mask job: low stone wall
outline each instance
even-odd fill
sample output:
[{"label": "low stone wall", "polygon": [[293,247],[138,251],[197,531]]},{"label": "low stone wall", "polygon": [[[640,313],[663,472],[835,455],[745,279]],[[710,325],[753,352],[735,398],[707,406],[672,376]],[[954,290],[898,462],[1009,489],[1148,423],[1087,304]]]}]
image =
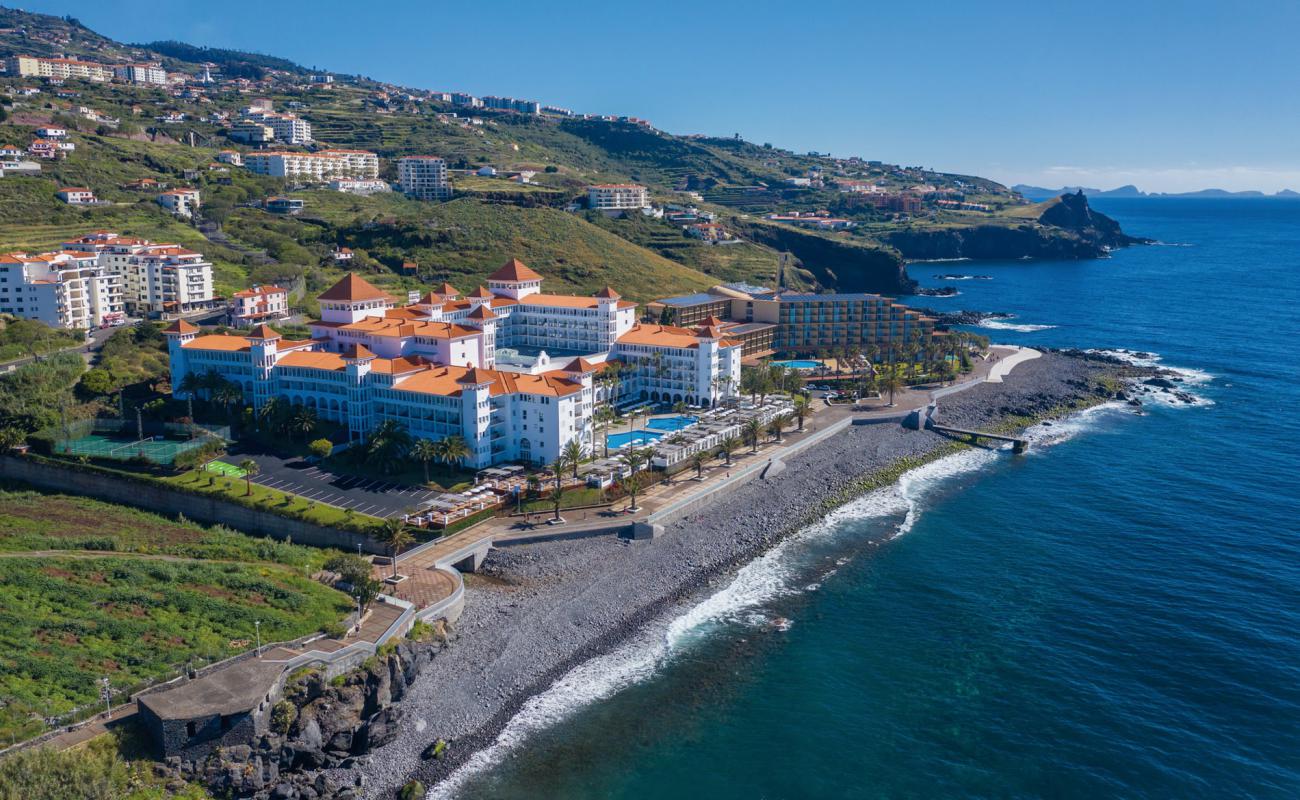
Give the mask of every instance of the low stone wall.
[{"label": "low stone wall", "polygon": [[81,495],[137,507],[172,516],[183,514],[186,518],[208,524],[223,524],[242,531],[319,547],[332,547],[353,553],[359,543],[366,552],[377,554],[387,551],[383,545],[361,534],[293,519],[248,507],[216,497],[187,493],[150,482],[57,465],[22,456],[0,456],[0,478],[21,481],[44,489]]}]

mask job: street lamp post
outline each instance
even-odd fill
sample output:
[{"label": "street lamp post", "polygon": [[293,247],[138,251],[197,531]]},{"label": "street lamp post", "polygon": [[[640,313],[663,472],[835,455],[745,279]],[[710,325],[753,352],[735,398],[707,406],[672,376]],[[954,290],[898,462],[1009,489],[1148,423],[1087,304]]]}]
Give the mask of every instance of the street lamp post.
[{"label": "street lamp post", "polygon": [[255,630],[257,646],[256,652],[260,659],[260,651],[261,647],[260,638],[260,620],[255,620]]},{"label": "street lamp post", "polygon": [[100,679],[101,687],[101,696],[105,703],[106,707],[106,713],[111,713],[111,689],[110,678],[105,676]]}]

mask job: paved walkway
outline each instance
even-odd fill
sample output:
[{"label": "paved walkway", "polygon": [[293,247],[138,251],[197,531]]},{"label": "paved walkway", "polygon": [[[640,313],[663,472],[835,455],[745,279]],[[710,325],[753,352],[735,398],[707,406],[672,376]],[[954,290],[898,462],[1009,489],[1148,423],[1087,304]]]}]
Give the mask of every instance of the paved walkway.
[{"label": "paved walkway", "polygon": [[[494,543],[549,534],[578,534],[615,525],[629,526],[638,521],[653,521],[664,514],[735,483],[749,479],[772,461],[792,454],[843,428],[853,420],[903,418],[911,409],[924,408],[940,390],[948,394],[984,383],[999,364],[1004,366],[997,381],[1019,362],[1038,355],[1015,357],[1021,349],[1012,347],[991,347],[993,358],[977,361],[972,372],[965,379],[945,387],[935,384],[896,391],[893,407],[885,397],[855,408],[851,405],[815,405],[815,413],[805,420],[805,430],[786,433],[781,443],[770,442],[761,446],[755,455],[747,446],[733,455],[731,466],[714,461],[704,471],[704,481],[697,481],[693,470],[684,471],[674,480],[658,483],[637,496],[638,511],[629,514],[630,499],[622,499],[609,509],[568,510],[560,512],[567,522],[554,526],[544,524],[551,514],[543,511],[533,516],[540,524],[526,526],[521,517],[497,517],[398,557],[399,572],[412,577],[399,586],[395,596],[415,602],[424,585],[439,573],[434,567],[488,539]],[[376,578],[391,574],[391,568],[376,567]],[[417,579],[405,591],[400,587]]]}]

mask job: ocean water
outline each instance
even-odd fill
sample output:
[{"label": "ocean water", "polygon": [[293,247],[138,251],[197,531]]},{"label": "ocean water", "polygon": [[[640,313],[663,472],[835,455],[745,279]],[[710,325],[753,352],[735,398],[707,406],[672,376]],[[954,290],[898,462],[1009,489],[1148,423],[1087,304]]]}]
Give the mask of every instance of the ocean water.
[{"label": "ocean water", "polygon": [[929,465],[843,509],[745,568],[722,590],[671,622],[572,673],[520,713],[499,744],[434,791],[434,796],[485,798],[927,798],[936,797],[1300,798],[1300,508],[1300,201],[1112,200],[1094,203],[1132,232],[1162,241],[1099,261],[915,264],[910,272],[929,287],[952,283],[932,276],[953,272],[993,278],[960,281],[958,298],[915,298],[919,305],[1009,311],[1016,316],[982,329],[999,342],[1145,351],[1184,373],[1201,404],[1148,405],[1146,414],[1102,406],[1064,424],[1038,428],[1028,455],[972,451]]}]

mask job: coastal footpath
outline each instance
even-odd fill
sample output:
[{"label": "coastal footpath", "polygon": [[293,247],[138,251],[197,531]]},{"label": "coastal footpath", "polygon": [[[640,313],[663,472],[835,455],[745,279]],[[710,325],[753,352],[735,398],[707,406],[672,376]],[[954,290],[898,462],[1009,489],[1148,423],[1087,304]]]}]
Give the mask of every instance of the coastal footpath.
[{"label": "coastal footpath", "polygon": [[[403,702],[409,725],[390,743],[358,761],[369,797],[387,797],[412,778],[431,786],[493,742],[523,705],[575,666],[612,650],[650,625],[674,617],[706,595],[725,585],[731,572],[783,539],[865,492],[892,483],[903,472],[966,446],[934,431],[911,431],[891,422],[855,425],[787,459],[779,474],[736,487],[734,492],[666,526],[663,536],[648,542],[606,537],[515,546],[493,550],[479,575],[467,581],[466,604],[472,611],[461,620],[454,644],[438,654],[410,687]],[[944,424],[958,428],[1005,431],[1123,396],[1123,382],[1149,377],[1155,372],[1080,354],[1047,353],[1017,365],[997,383],[987,382],[942,399],[939,415]]]}]

